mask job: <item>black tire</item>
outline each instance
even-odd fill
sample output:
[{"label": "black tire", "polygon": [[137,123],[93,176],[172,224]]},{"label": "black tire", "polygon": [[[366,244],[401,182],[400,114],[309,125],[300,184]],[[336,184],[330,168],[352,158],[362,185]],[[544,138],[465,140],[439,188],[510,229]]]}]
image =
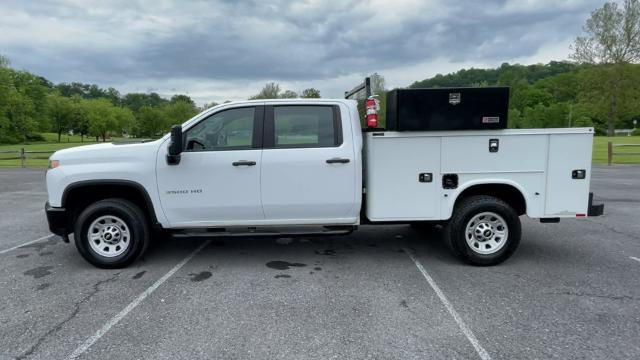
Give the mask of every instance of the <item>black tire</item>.
[{"label": "black tire", "polygon": [[[75,244],[79,252],[84,259],[96,267],[109,269],[118,268],[123,268],[131,264],[142,255],[148,246],[150,235],[150,229],[144,212],[137,206],[128,200],[114,198],[99,201],[90,205],[84,209],[76,220],[75,225],[74,234]],[[126,240],[130,242],[122,253],[112,257],[104,256],[95,251],[89,243],[88,232],[89,228],[94,221],[102,216],[114,216],[120,219],[124,222],[124,229],[130,234]]]},{"label": "black tire", "polygon": [[[508,204],[502,200],[491,196],[477,195],[462,200],[456,207],[451,218],[445,227],[445,231],[444,238],[453,253],[468,263],[475,265],[486,266],[499,264],[507,259],[514,253],[518,246],[521,238],[521,226],[519,217],[516,211]],[[486,212],[493,213],[498,215],[505,221],[508,234],[504,243],[500,245],[499,250],[489,254],[482,254],[477,251],[482,251],[482,245],[486,244],[478,241],[473,244],[481,250],[474,250],[467,240],[466,226],[475,216]],[[473,242],[473,237],[469,236],[470,241]],[[490,248],[484,251],[492,251]],[[488,242],[485,246],[490,246]]]}]

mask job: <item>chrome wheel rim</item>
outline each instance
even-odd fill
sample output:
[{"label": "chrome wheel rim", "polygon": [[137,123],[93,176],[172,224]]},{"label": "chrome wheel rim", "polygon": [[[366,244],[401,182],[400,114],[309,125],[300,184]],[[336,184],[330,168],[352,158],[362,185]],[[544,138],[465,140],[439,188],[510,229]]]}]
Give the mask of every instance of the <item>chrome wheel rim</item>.
[{"label": "chrome wheel rim", "polygon": [[87,238],[92,250],[99,255],[105,257],[114,257],[120,255],[125,252],[130,245],[131,241],[130,231],[128,225],[121,219],[112,215],[106,215],[98,218],[93,221],[89,227],[87,233]]},{"label": "chrome wheel rim", "polygon": [[499,215],[493,212],[483,212],[476,215],[470,219],[466,226],[465,235],[465,239],[470,249],[479,254],[487,255],[495,253],[504,247],[508,239],[508,227],[506,221]]}]

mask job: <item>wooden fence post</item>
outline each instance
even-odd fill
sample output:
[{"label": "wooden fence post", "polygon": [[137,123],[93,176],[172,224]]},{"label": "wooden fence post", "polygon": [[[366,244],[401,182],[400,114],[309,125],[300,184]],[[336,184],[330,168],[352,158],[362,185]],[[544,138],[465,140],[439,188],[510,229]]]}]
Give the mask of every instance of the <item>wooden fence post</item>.
[{"label": "wooden fence post", "polygon": [[25,149],[23,148],[22,147],[20,151],[21,167],[24,168],[26,167],[25,156]]},{"label": "wooden fence post", "polygon": [[609,141],[608,144],[608,166],[610,166],[612,165],[613,149],[613,145],[611,141]]}]

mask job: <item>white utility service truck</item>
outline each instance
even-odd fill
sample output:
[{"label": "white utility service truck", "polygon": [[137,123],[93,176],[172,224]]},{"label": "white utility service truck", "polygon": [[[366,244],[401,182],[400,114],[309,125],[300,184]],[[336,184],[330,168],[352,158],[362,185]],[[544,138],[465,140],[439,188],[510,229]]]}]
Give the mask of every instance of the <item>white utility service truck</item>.
[{"label": "white utility service truck", "polygon": [[[158,140],[135,143],[106,143],[59,150],[51,156],[46,178],[48,197],[46,212],[50,230],[68,242],[70,233],[80,254],[93,265],[105,268],[125,267],[141,256],[154,236],[168,233],[186,236],[324,235],[350,233],[360,225],[411,224],[443,224],[445,238],[453,252],[471,264],[490,265],[502,262],[514,252],[522,236],[519,216],[524,215],[546,222],[557,222],[561,219],[602,215],[604,205],[594,205],[589,191],[593,128],[394,131],[376,128],[376,104],[368,98],[365,118],[372,129],[362,129],[357,101],[346,99],[302,99],[260,100],[225,103],[202,112]],[[446,90],[450,107],[464,106],[467,89]],[[392,107],[400,113],[412,104],[399,97]],[[496,123],[495,114],[486,114],[487,123]],[[362,90],[362,85],[346,96]]]}]

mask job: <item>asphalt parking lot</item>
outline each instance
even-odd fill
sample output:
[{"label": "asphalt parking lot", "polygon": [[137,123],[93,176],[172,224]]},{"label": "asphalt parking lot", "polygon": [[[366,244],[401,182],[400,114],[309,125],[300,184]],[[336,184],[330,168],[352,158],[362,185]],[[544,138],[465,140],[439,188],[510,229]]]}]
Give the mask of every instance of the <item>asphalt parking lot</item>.
[{"label": "asphalt parking lot", "polygon": [[140,261],[125,270],[100,270],[86,263],[76,252],[75,247],[48,233],[43,208],[46,196],[43,170],[0,169],[0,358],[39,359],[94,358],[355,359],[425,359],[608,358],[627,359],[640,357],[640,166],[594,167],[591,188],[606,205],[604,217],[545,224],[523,218],[523,240],[517,253],[501,266],[480,268],[462,264],[444,248],[439,230],[417,231],[408,226],[364,227],[349,236],[287,239],[175,239],[157,242]]}]

